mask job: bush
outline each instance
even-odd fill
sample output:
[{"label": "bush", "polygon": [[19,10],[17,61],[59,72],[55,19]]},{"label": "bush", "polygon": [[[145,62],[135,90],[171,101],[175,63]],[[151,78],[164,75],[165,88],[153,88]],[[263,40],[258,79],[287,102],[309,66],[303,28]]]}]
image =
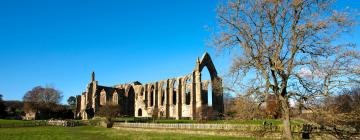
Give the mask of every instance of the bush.
[{"label": "bush", "polygon": [[120,115],[121,109],[121,107],[119,105],[107,104],[105,105],[104,105],[100,107],[98,112],[96,112],[97,115],[101,117],[104,117],[104,119],[101,123],[101,127],[102,126],[109,128],[112,127],[113,122],[113,118],[115,118]]}]

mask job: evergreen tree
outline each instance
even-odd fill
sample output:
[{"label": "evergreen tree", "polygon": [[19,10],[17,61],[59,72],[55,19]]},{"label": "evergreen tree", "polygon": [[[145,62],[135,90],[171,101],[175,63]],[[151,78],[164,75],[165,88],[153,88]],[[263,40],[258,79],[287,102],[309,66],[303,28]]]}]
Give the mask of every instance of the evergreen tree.
[{"label": "evergreen tree", "polygon": [[5,112],[6,108],[6,107],[3,100],[2,101],[2,96],[0,93],[0,118],[5,118],[7,115],[6,110]]}]

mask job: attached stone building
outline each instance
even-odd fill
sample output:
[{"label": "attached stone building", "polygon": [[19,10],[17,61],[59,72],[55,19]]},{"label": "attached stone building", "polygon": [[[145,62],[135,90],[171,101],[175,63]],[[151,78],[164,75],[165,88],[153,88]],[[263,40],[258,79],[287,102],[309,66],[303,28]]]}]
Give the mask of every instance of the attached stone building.
[{"label": "attached stone building", "polygon": [[[189,74],[175,78],[171,78],[150,83],[142,84],[138,82],[127,84],[116,85],[112,87],[109,87],[98,85],[98,81],[95,80],[95,74],[92,72],[92,80],[88,85],[86,91],[77,97],[77,117],[84,119],[88,119],[92,118],[94,113],[98,111],[100,106],[107,104],[105,103],[119,104],[122,108],[122,114],[125,115],[138,117],[173,118],[177,119],[184,118],[193,119],[199,117],[204,117],[211,114],[206,112],[216,112],[217,115],[222,114],[224,110],[223,99],[223,94],[222,79],[217,74],[217,72],[209,54],[205,53],[200,60],[199,57],[196,61],[194,70]],[[201,80],[202,71],[206,66],[209,71],[211,80],[205,81]],[[212,104],[209,105],[208,96],[212,96]],[[211,95],[209,95],[208,89],[211,89]]]}]

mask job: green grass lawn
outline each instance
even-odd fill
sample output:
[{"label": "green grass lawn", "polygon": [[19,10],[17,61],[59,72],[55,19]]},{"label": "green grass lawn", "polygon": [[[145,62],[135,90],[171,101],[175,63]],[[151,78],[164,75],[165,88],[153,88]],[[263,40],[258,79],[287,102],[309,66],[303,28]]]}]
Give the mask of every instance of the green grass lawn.
[{"label": "green grass lawn", "polygon": [[137,131],[135,132],[126,130],[110,129],[95,127],[85,126],[87,127],[37,127],[15,128],[0,128],[0,139],[3,140],[109,140],[126,139],[133,140],[133,139],[137,140],[158,139],[186,139],[190,140],[197,139],[211,139],[215,140],[230,139],[256,139],[254,138],[242,138],[236,137],[216,136],[192,134],[172,133],[171,132],[167,133],[160,133],[155,130],[150,132],[146,131],[142,132],[143,131]]},{"label": "green grass lawn", "polygon": [[32,121],[20,120],[12,120],[0,119],[0,124],[16,124],[31,123],[36,121]]}]

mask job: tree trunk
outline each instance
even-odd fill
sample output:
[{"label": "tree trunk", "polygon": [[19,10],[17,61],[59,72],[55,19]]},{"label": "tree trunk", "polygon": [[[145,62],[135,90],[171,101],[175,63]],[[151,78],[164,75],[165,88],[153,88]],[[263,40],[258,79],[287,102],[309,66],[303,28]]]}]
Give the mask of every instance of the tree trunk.
[{"label": "tree trunk", "polygon": [[289,106],[288,99],[285,97],[280,96],[282,110],[283,124],[283,139],[292,140],[292,138],[293,140],[291,131],[290,116],[290,111]]}]

